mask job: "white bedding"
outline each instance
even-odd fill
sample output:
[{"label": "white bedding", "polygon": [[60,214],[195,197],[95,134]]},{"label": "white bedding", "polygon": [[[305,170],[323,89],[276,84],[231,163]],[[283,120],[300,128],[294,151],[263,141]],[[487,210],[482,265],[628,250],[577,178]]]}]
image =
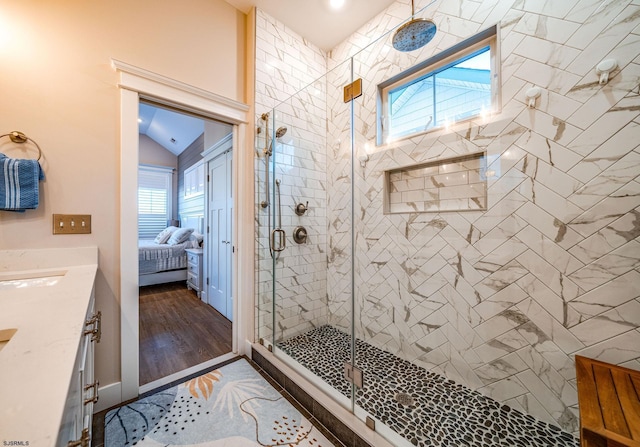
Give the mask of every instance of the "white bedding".
[{"label": "white bedding", "polygon": [[180,228],[193,228],[194,232],[190,236],[188,241],[177,245],[157,244],[152,240],[139,240],[139,285],[144,286],[148,285],[179,281],[186,281],[188,263],[185,248],[199,248],[203,238],[202,233],[204,218],[202,214],[181,214],[181,223]]},{"label": "white bedding", "polygon": [[192,243],[188,241],[184,243],[175,245],[160,244],[156,244],[151,240],[139,240],[139,275],[154,273],[171,270],[184,269],[187,267],[187,259],[185,249],[192,247]]},{"label": "white bedding", "polygon": [[139,240],[139,260],[146,260],[165,259],[173,257],[177,257],[185,254],[185,248],[190,248],[193,244],[189,241],[175,245],[157,244],[152,240]]}]

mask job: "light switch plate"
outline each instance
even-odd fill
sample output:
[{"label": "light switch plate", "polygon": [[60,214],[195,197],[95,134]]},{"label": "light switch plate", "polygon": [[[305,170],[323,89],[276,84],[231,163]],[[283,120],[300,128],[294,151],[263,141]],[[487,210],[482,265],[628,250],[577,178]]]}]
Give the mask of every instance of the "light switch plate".
[{"label": "light switch plate", "polygon": [[91,215],[77,214],[53,214],[53,234],[91,234]]}]

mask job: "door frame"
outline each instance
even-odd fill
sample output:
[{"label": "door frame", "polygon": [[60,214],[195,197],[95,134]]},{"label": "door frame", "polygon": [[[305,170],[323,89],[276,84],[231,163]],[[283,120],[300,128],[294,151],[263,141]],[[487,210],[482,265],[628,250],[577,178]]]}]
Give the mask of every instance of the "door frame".
[{"label": "door frame", "polygon": [[120,348],[121,372],[120,393],[112,393],[113,399],[119,394],[120,402],[135,398],[139,395],[139,328],[137,222],[138,116],[140,99],[147,100],[233,125],[234,189],[237,193],[233,217],[233,242],[237,249],[233,258],[234,320],[232,335],[233,352],[239,355],[245,355],[248,345],[253,339],[253,278],[254,274],[253,257],[254,236],[253,221],[253,153],[248,144],[248,105],[123,62],[112,58],[112,67],[119,73],[120,111],[120,145],[121,177],[120,188]]}]

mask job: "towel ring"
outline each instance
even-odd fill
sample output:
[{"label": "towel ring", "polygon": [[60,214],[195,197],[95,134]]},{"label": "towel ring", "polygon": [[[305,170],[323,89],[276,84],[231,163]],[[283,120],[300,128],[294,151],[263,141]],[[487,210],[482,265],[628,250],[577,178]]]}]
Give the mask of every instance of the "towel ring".
[{"label": "towel ring", "polygon": [[41,149],[35,140],[27,137],[23,132],[17,131],[13,131],[7,134],[1,135],[0,134],[0,138],[7,136],[10,138],[13,143],[22,144],[30,141],[37,147],[38,151],[38,155],[37,162],[42,158],[42,153]]}]

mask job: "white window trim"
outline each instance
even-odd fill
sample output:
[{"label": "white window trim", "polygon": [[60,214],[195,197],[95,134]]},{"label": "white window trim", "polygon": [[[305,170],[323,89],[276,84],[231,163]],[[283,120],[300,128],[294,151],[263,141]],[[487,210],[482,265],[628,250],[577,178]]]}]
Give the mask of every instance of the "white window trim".
[{"label": "white window trim", "polygon": [[[173,180],[174,168],[170,167],[140,164],[138,168],[139,173],[152,173],[161,174],[164,178],[166,182],[166,190],[167,194],[166,207],[166,217],[163,219],[165,228],[167,223],[172,218],[173,202]],[[138,221],[139,235],[140,237],[140,221]],[[140,187],[140,179],[139,181],[138,190]],[[140,211],[140,207],[138,204],[138,208]],[[161,228],[158,232],[162,230]],[[139,220],[139,213],[138,218]]]},{"label": "white window trim", "polygon": [[[387,138],[388,132],[388,93],[402,85],[407,84],[421,77],[439,72],[456,64],[462,59],[486,46],[490,46],[491,92],[491,109],[489,113],[493,114],[501,112],[500,77],[499,25],[497,24],[478,33],[397,75],[383,82],[378,85],[377,118],[376,146],[384,146],[389,143],[403,140],[442,129],[444,126],[433,127],[429,129],[397,137],[391,141]],[[457,123],[469,120],[476,119],[478,115],[455,122]]]}]

